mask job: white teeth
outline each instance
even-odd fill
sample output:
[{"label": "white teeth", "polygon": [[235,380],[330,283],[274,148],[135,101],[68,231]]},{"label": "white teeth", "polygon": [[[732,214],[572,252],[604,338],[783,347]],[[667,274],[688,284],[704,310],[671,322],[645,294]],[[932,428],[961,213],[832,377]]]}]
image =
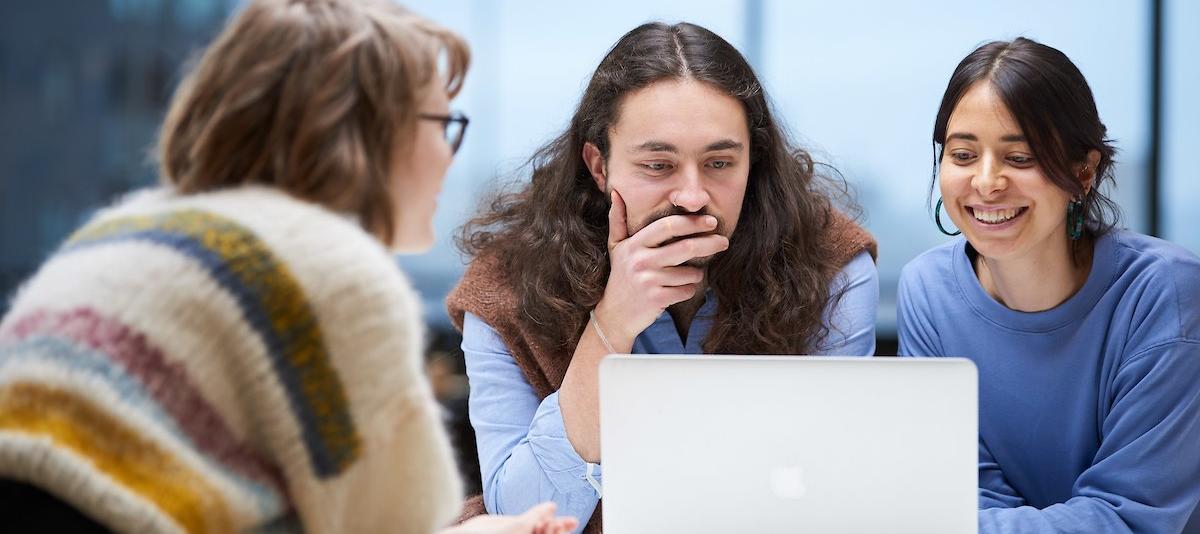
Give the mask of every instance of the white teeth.
[{"label": "white teeth", "polygon": [[973,211],[976,219],[983,222],[992,224],[1004,222],[1013,218],[1021,211],[1017,208],[986,210],[979,208],[975,208]]}]

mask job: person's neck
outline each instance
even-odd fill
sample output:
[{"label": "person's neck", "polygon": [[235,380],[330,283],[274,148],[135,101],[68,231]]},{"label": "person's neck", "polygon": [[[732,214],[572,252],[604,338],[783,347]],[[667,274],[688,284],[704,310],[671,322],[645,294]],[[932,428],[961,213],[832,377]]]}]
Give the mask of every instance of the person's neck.
[{"label": "person's neck", "polygon": [[1064,238],[1065,245],[1041,247],[1044,253],[1034,253],[1018,258],[1000,259],[986,258],[976,253],[973,263],[976,274],[983,289],[998,302],[1011,309],[1024,312],[1037,312],[1051,309],[1063,303],[1079,291],[1087,280],[1092,264],[1094,241],[1088,238],[1080,245],[1078,257],[1072,258],[1071,247],[1075,244]]},{"label": "person's neck", "polygon": [[695,294],[691,299],[669,306],[667,310],[672,318],[682,344],[686,345],[691,323],[692,323],[698,311],[705,301],[705,294],[707,286],[707,274],[699,284]]}]

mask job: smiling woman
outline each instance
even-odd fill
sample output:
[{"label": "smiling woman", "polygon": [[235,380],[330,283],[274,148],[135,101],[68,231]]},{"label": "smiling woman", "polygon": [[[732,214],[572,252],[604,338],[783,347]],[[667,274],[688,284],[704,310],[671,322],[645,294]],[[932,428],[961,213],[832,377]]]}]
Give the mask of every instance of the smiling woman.
[{"label": "smiling woman", "polygon": [[[1004,262],[1007,272],[1019,272],[1023,266],[1042,270],[1052,266],[1067,269],[1041,273],[1060,277],[1065,283],[1054,286],[1056,290],[1041,289],[1021,296],[1021,301],[1008,303],[1012,308],[1024,311],[1037,311],[1055,306],[1075,292],[1086,278],[1090,256],[1090,248],[1086,246],[1101,229],[1100,225],[1091,225],[1087,236],[1067,231],[1067,225],[1076,222],[1065,216],[1070,205],[1083,204],[1083,199],[1101,197],[1092,187],[1094,169],[1102,169],[1100,151],[1092,148],[1072,170],[1077,177],[1068,181],[1067,189],[1048,179],[1046,169],[1053,170],[1052,165],[1040,164],[1035,154],[1048,153],[1047,147],[1033,145],[1022,132],[1019,121],[1012,115],[992,83],[976,82],[962,95],[948,121],[940,175],[942,197],[947,214],[964,233],[978,255],[977,267],[981,281],[999,301],[1006,302],[995,290],[997,269]],[[1080,191],[1074,198],[1069,190]]]},{"label": "smiling woman", "polygon": [[[1116,226],[1121,212],[1102,190],[1115,179],[1112,174],[1115,153],[1084,77],[1072,66],[1059,82],[1081,90],[1061,91],[1053,101],[1038,93],[1040,85],[1047,83],[1043,69],[1068,60],[1052,47],[1038,47],[1028,39],[1017,39],[1008,50],[995,43],[980,48],[962,62],[947,88],[934,126],[934,142],[941,174],[942,194],[949,216],[968,234],[1001,229],[993,226],[1023,214],[1030,204],[999,205],[988,188],[998,185],[991,180],[1012,178],[1034,187],[1052,186],[1063,195],[1043,208],[1044,227],[1062,214],[1070,202],[1088,223],[1079,229],[1091,238]],[[974,179],[975,197],[964,198],[963,179]],[[1086,248],[1077,235],[1070,249],[1073,254]],[[1052,230],[1043,227],[1034,238],[1045,238]]]},{"label": "smiling woman", "polygon": [[965,58],[952,75],[934,126],[942,203],[965,237],[927,252],[904,267],[899,288],[898,328],[901,354],[917,356],[967,356],[978,365],[980,386],[979,494],[981,534],[1005,532],[1181,532],[1200,499],[1200,424],[1200,285],[1200,259],[1174,244],[1114,227],[1117,211],[1098,188],[1111,180],[1113,152],[1084,76],[1062,52],[1027,39],[986,44]]}]

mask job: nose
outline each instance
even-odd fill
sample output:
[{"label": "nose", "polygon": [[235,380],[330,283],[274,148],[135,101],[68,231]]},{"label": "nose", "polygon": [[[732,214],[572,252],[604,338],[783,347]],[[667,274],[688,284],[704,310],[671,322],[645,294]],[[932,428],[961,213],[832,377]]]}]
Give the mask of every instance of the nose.
[{"label": "nose", "polygon": [[1002,172],[1002,164],[996,157],[984,155],[981,159],[978,171],[972,178],[971,183],[972,187],[983,197],[987,197],[1004,190],[1007,186],[1007,179]]},{"label": "nose", "polygon": [[690,212],[698,212],[710,203],[711,199],[704,186],[699,170],[689,167],[678,174],[679,181],[669,198],[673,205]]}]

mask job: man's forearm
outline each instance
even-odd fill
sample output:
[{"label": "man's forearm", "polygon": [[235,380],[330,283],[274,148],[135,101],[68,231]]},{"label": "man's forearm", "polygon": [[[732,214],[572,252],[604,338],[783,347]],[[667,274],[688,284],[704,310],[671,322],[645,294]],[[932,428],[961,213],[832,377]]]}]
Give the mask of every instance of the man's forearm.
[{"label": "man's forearm", "polygon": [[[610,352],[597,332],[595,322],[589,321],[576,347],[559,392],[560,407],[567,436],[579,455],[588,463],[600,462],[599,433],[599,397],[598,370],[600,361]],[[633,338],[619,332],[605,330],[605,336],[615,352],[627,353],[632,349]]]}]

